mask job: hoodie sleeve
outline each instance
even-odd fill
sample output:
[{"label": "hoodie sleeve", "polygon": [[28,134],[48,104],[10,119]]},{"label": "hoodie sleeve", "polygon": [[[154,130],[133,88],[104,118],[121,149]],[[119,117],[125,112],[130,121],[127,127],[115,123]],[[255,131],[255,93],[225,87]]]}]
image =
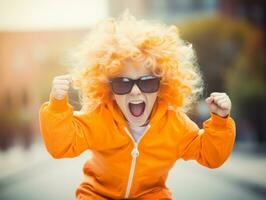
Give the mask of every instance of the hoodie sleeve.
[{"label": "hoodie sleeve", "polygon": [[58,100],[54,98],[50,95],[49,102],[45,102],[39,109],[39,121],[41,133],[45,144],[48,151],[54,158],[73,157],[77,156],[87,149],[89,149],[92,145],[91,140],[92,136],[90,128],[87,123],[90,123],[85,121],[89,119],[85,116],[79,115],[73,115],[73,107],[68,103],[68,99],[67,95],[63,100]]},{"label": "hoodie sleeve", "polygon": [[179,147],[180,157],[185,160],[195,160],[202,165],[211,168],[217,168],[223,164],[228,158],[232,151],[235,140],[236,129],[234,120],[230,116],[230,114],[225,118],[219,116],[211,112],[211,117],[203,123],[203,129],[199,129],[196,123],[191,120],[187,115],[183,113],[183,120],[184,124],[183,135]]}]

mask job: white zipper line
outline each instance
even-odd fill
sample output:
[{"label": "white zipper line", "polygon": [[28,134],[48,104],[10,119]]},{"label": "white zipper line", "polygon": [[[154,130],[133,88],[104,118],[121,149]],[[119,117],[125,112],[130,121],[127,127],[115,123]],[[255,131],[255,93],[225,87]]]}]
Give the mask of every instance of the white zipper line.
[{"label": "white zipper line", "polygon": [[138,149],[136,148],[138,147],[134,147],[134,148],[131,153],[132,159],[132,161],[130,171],[128,182],[125,196],[125,199],[128,199],[132,183],[135,169],[136,163],[136,158],[138,157],[139,153]]},{"label": "white zipper line", "polygon": [[134,147],[132,151],[131,152],[132,160],[130,170],[128,182],[125,195],[125,199],[128,199],[130,191],[132,184],[134,173],[136,165],[136,158],[139,156],[138,145],[143,136],[145,135],[147,131],[150,127],[150,125],[148,125],[147,129],[145,131],[142,136],[141,136],[137,142],[134,139],[128,130],[126,126],[125,129],[126,132],[132,140],[134,144]]}]

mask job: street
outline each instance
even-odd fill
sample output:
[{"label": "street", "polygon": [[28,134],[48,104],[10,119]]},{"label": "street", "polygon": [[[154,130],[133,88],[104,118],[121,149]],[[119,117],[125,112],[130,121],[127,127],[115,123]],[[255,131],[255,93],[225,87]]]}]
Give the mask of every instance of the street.
[{"label": "street", "polygon": [[[262,200],[266,193],[266,179],[263,173],[263,165],[265,169],[266,160],[264,156],[257,158],[251,157],[237,153],[233,153],[232,155],[223,166],[217,169],[209,169],[198,164],[194,161],[188,161],[178,160],[169,175],[167,184],[173,194],[175,200],[188,200],[192,199],[203,200]],[[79,158],[65,159],[61,159],[57,160],[48,155],[43,145],[37,143],[16,165],[14,168],[14,162],[15,161],[5,160],[2,154],[0,158],[1,163],[0,184],[0,200],[56,200],[60,199],[65,200],[71,200],[75,199],[75,190],[82,179],[82,166],[90,152],[84,152]],[[8,166],[8,161],[13,164]],[[12,154],[18,154],[18,152]]]}]

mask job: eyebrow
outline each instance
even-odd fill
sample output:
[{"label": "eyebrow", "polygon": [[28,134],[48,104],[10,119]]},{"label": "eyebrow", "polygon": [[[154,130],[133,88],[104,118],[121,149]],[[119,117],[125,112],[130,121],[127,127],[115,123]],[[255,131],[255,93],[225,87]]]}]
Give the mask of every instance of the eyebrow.
[{"label": "eyebrow", "polygon": [[145,76],[141,76],[135,79],[131,78],[132,77],[120,76],[115,77],[112,79],[119,78],[125,78],[129,79],[136,80],[140,79],[145,80],[156,77],[158,76],[152,75],[143,75]]}]

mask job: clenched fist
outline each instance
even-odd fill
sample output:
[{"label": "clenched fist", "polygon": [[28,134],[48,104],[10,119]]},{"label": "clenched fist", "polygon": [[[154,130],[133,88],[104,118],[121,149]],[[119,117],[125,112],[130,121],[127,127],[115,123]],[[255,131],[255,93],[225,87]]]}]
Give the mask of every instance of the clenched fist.
[{"label": "clenched fist", "polygon": [[61,100],[67,95],[72,82],[72,79],[70,75],[60,75],[62,76],[58,76],[54,77],[52,85],[52,88],[51,93],[54,98],[58,100]]},{"label": "clenched fist", "polygon": [[222,117],[228,117],[226,116],[230,113],[231,107],[231,102],[229,97],[224,93],[212,92],[214,93],[211,93],[210,97],[206,98],[205,100],[207,104],[209,111],[216,114]]}]

